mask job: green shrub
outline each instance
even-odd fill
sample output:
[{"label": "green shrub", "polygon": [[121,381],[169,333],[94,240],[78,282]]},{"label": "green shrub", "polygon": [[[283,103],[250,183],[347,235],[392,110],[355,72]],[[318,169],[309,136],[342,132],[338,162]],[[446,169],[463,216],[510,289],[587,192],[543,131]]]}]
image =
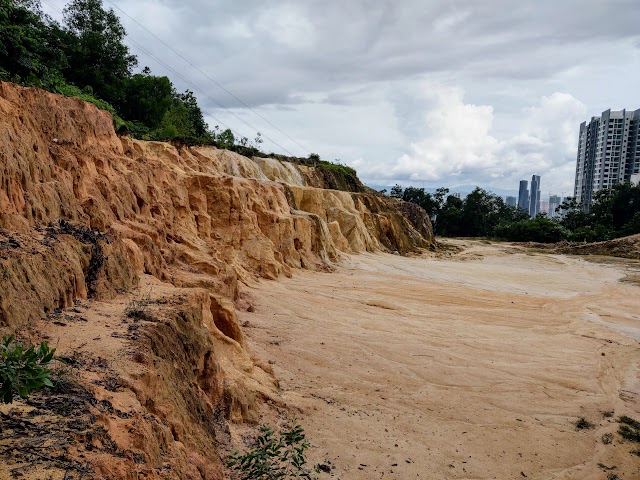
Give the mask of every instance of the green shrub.
[{"label": "green shrub", "polygon": [[594,428],[594,424],[589,421],[583,417],[581,417],[575,422],[575,426],[577,430],[589,429]]},{"label": "green shrub", "polygon": [[510,241],[552,243],[558,242],[567,238],[569,232],[559,223],[542,215],[539,215],[532,219],[524,219],[513,222],[503,222],[497,225],[494,231],[495,237]]},{"label": "green shrub", "polygon": [[640,443],[640,422],[630,417],[624,415],[619,418],[618,422],[621,424],[619,428],[618,432],[621,436],[627,440]]},{"label": "green shrub", "polygon": [[3,403],[12,403],[15,393],[22,398],[27,398],[31,392],[47,386],[52,386],[51,378],[51,371],[45,367],[52,363],[55,349],[50,349],[46,342],[42,342],[38,348],[33,345],[26,348],[19,342],[14,342],[14,336],[4,337],[0,349],[0,397]]},{"label": "green shrub", "polygon": [[310,469],[306,467],[305,453],[309,446],[302,428],[295,420],[287,426],[284,431],[278,435],[267,425],[261,426],[259,435],[253,448],[243,454],[235,452],[230,455],[227,462],[227,466],[238,474],[241,480],[277,480],[298,479],[315,480]]}]

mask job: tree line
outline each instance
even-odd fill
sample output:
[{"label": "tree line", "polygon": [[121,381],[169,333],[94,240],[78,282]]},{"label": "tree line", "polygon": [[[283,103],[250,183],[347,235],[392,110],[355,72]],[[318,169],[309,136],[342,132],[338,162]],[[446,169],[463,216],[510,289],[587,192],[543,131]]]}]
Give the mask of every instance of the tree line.
[{"label": "tree line", "polygon": [[436,234],[443,236],[474,237],[486,237],[512,241],[526,241],[552,243],[563,241],[586,242],[602,241],[633,234],[640,233],[640,186],[627,182],[615,185],[612,189],[601,190],[594,194],[594,201],[587,213],[573,198],[568,198],[557,208],[558,218],[549,218],[546,213],[539,214],[534,218],[530,218],[528,213],[518,208],[507,205],[502,198],[477,186],[465,199],[450,194],[448,188],[439,188],[433,193],[428,193],[424,188],[393,186],[389,195],[420,205],[428,213],[432,220]]},{"label": "tree line", "polygon": [[44,14],[39,0],[0,0],[0,80],[37,87],[68,96],[76,96],[112,113],[118,133],[127,133],[137,138],[149,140],[179,140],[196,144],[213,144],[249,155],[256,154],[262,141],[260,133],[251,141],[245,137],[236,138],[231,130],[210,129],[192,91],[178,92],[168,76],[155,76],[147,67],[135,73],[139,61],[124,43],[126,32],[115,12],[104,8],[101,0],[73,0],[64,7],[62,24]]}]

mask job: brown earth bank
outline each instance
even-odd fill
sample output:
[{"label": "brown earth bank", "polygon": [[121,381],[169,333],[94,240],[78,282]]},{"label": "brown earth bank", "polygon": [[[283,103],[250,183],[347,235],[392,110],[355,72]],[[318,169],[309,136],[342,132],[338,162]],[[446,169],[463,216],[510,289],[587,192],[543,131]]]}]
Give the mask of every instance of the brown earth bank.
[{"label": "brown earth bank", "polygon": [[56,373],[56,387],[1,408],[0,478],[139,478],[224,479],[223,456],[229,449],[245,445],[262,415],[280,421],[288,416],[270,365],[250,353],[236,311],[254,309],[246,290],[261,278],[290,277],[295,270],[331,271],[344,255],[365,252],[417,253],[434,245],[430,220],[414,208],[372,193],[334,190],[338,183],[313,167],[269,158],[249,158],[211,147],[176,146],[115,136],[111,115],[79,100],[0,82],[0,334],[14,334],[26,341],[47,340],[67,362]]}]

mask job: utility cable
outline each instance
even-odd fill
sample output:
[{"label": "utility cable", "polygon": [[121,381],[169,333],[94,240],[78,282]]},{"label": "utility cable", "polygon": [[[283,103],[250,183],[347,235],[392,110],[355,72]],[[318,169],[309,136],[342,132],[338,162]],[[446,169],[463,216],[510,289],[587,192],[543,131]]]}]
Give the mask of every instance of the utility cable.
[{"label": "utility cable", "polygon": [[[215,104],[221,107],[221,108],[235,117],[252,130],[258,132],[258,130],[239,116],[222,105],[208,93],[190,80],[185,77],[161,59],[150,52],[138,42],[127,36],[129,41],[145,54],[156,61],[164,67],[193,88],[198,91]],[[230,129],[236,137],[241,138],[242,136],[237,132],[211,114],[208,110],[202,109],[203,111],[217,122]],[[265,134],[264,138],[268,140],[277,147],[291,156],[296,156],[277,142]],[[42,1],[61,14],[64,14],[60,9],[47,0]]]},{"label": "utility cable", "polygon": [[[240,98],[217,81],[184,56],[170,45],[168,44],[145,26],[139,22],[120,7],[109,0],[103,0],[107,3],[114,7],[161,43],[163,45],[183,60],[189,65],[232,97],[268,124],[308,153],[313,153],[281,129],[255,110]],[[226,109],[223,105],[221,107]]]}]

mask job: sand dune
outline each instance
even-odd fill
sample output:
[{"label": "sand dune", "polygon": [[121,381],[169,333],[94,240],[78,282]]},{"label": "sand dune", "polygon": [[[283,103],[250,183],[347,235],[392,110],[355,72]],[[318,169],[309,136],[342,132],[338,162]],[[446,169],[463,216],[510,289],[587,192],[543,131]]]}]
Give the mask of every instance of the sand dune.
[{"label": "sand dune", "polygon": [[[637,286],[618,281],[626,274],[624,265],[596,263],[561,255],[533,254],[517,248],[473,242],[458,242],[465,251],[448,258],[364,254],[348,258],[335,273],[299,272],[289,279],[265,282],[250,291],[257,311],[241,313],[241,320],[249,321],[248,336],[251,349],[264,361],[270,361],[281,383],[283,401],[301,412],[298,416],[314,446],[311,458],[316,463],[332,462],[334,478],[353,479],[393,478],[462,479],[607,479],[602,464],[622,478],[640,478],[640,460],[616,434],[611,444],[602,444],[602,434],[616,431],[618,415],[640,416],[639,344],[640,314]],[[596,424],[594,429],[576,430],[574,423],[581,416]],[[615,418],[603,418],[605,411],[615,411]]]}]

